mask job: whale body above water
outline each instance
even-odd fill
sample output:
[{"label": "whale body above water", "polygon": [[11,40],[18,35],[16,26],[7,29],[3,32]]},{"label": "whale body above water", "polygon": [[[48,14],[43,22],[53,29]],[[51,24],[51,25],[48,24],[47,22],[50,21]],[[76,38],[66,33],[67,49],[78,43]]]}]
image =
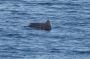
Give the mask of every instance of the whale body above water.
[{"label": "whale body above water", "polygon": [[48,20],[44,23],[30,23],[29,26],[30,27],[37,29],[50,31],[51,29],[51,25],[50,20]]}]

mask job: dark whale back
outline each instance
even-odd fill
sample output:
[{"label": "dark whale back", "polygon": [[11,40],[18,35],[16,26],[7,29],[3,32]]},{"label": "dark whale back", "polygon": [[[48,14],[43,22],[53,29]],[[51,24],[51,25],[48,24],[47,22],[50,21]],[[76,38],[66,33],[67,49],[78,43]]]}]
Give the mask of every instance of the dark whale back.
[{"label": "dark whale back", "polygon": [[30,23],[30,25],[29,26],[37,29],[46,30],[51,30],[51,25],[49,20],[48,20],[44,23]]}]

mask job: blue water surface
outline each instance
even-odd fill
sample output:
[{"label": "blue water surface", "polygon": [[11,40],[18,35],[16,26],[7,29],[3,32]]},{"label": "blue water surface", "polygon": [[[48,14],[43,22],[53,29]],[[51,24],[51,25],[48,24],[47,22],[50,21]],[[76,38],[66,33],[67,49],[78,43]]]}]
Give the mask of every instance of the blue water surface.
[{"label": "blue water surface", "polygon": [[[0,0],[0,59],[90,59],[90,0]],[[32,22],[44,22],[49,19],[50,19],[52,26],[52,30],[50,31],[39,30],[33,29],[27,26]]]}]

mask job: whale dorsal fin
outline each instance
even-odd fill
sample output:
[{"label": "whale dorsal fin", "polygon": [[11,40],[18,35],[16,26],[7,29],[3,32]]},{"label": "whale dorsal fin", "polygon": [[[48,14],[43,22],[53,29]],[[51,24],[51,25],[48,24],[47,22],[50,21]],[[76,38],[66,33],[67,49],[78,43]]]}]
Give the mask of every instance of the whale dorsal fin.
[{"label": "whale dorsal fin", "polygon": [[46,23],[50,23],[50,20],[47,20]]}]

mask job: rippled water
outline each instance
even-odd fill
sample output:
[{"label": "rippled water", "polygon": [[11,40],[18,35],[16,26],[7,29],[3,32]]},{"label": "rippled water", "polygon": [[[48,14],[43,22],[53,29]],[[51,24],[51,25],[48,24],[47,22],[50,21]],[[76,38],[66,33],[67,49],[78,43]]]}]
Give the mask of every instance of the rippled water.
[{"label": "rippled water", "polygon": [[[90,0],[0,0],[0,59],[90,59]],[[52,24],[52,29],[50,32],[42,30],[36,30],[29,27],[28,26],[30,22],[44,22],[49,18]]]}]

